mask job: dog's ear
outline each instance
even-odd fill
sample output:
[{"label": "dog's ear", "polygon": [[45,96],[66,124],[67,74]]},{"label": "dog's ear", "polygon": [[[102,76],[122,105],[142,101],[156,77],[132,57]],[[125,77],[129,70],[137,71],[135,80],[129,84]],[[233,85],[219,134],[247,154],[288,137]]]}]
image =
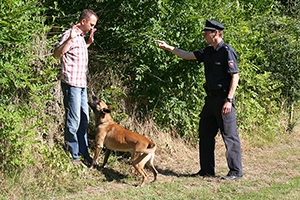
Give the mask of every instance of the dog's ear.
[{"label": "dog's ear", "polygon": [[111,110],[114,110],[114,108],[109,106],[108,107],[103,109],[103,112],[106,113],[111,113]]},{"label": "dog's ear", "polygon": [[92,98],[94,102],[99,101],[99,99],[94,95],[93,94]]},{"label": "dog's ear", "polygon": [[107,109],[111,111],[112,110],[114,110],[114,107],[107,106],[109,107]]},{"label": "dog's ear", "polygon": [[101,99],[101,95],[99,95],[98,99],[97,97],[93,91],[93,89],[91,89],[92,91],[91,90],[92,94],[92,98],[93,100],[97,100]]}]

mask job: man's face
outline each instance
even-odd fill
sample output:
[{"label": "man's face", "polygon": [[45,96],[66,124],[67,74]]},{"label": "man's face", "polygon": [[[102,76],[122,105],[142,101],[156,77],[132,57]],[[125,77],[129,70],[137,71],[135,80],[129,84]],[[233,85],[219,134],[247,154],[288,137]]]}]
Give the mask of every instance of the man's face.
[{"label": "man's face", "polygon": [[84,19],[81,22],[81,28],[80,26],[81,30],[85,33],[83,34],[86,34],[91,30],[93,29],[97,22],[97,20],[96,16],[92,15],[88,20]]},{"label": "man's face", "polygon": [[204,36],[205,40],[206,38],[207,44],[211,44],[216,40],[214,39],[217,33],[215,32],[217,31],[213,31],[207,30],[209,31],[205,31]]}]

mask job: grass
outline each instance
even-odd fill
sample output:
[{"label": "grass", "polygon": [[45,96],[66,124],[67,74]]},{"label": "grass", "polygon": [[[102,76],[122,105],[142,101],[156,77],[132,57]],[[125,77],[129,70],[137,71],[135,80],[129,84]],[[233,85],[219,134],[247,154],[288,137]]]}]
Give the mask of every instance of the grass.
[{"label": "grass", "polygon": [[[35,167],[28,167],[12,174],[0,174],[0,184],[1,190],[0,199],[207,199],[298,199],[300,195],[300,160],[299,156],[300,146],[300,132],[296,129],[295,133],[286,136],[285,139],[273,144],[273,146],[257,146],[251,141],[247,140],[241,135],[242,150],[244,173],[244,179],[236,181],[224,181],[219,178],[194,178],[189,176],[199,170],[198,148],[189,145],[179,139],[173,138],[168,134],[157,131],[148,136],[159,146],[156,155],[155,165],[159,173],[157,182],[149,183],[153,178],[151,173],[148,170],[149,182],[142,188],[135,188],[140,184],[141,178],[135,171],[132,166],[128,165],[122,154],[115,154],[111,156],[105,169],[87,169],[81,167],[65,171],[62,169],[58,169],[58,164],[54,167],[44,166],[43,168]],[[220,136],[217,136],[216,147],[216,171],[217,175],[222,176],[227,174],[228,170],[225,158],[225,150],[223,142]],[[104,156],[102,153],[98,161],[102,162]]]}]

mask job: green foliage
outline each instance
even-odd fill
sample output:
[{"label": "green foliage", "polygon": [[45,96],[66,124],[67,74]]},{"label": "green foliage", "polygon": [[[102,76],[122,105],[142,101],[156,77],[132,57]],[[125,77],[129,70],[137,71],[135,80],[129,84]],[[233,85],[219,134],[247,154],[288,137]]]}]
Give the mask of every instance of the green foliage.
[{"label": "green foliage", "polygon": [[40,13],[41,9],[36,6],[37,2],[31,1],[27,3],[20,1],[5,1],[1,3],[1,15],[0,13],[1,25],[0,44],[1,48],[0,57],[1,57],[0,64],[0,83],[2,100],[6,101],[9,100],[11,95],[16,92],[16,88],[22,91],[27,90],[30,86],[29,82],[31,77],[31,73],[27,73],[33,68],[30,65],[33,59],[32,54],[28,54],[31,50],[33,46],[38,44],[34,44],[34,39],[38,30],[43,30],[42,17],[40,17]]},{"label": "green foliage", "polygon": [[[270,134],[274,132],[278,132],[280,125],[277,119],[282,117],[280,106],[278,100],[281,96],[282,92],[280,88],[284,85],[278,80],[272,79],[273,75],[272,73],[261,69],[265,64],[265,53],[261,48],[257,47],[257,43],[261,43],[261,34],[260,29],[257,28],[257,24],[253,25],[249,22],[242,21],[236,23],[239,28],[239,32],[230,35],[234,38],[231,42],[239,54],[239,64],[240,80],[236,95],[238,123],[239,129],[253,137],[253,134],[257,134],[259,131],[256,129],[263,129],[260,134],[266,132]],[[284,131],[283,127],[282,131]]]},{"label": "green foliage", "polygon": [[[238,47],[241,52],[246,52],[241,55],[241,71],[243,76],[241,82],[239,91],[243,93],[247,92],[250,100],[245,99],[246,94],[243,94],[243,98],[241,104],[248,105],[242,107],[240,115],[245,116],[244,110],[253,115],[240,119],[248,125],[248,130],[252,130],[257,125],[260,127],[264,126],[271,136],[275,132],[287,130],[287,126],[282,126],[282,122],[278,123],[277,118],[281,118],[291,109],[291,105],[299,101],[299,73],[298,68],[299,64],[297,44],[298,46],[297,35],[300,29],[297,25],[297,15],[293,17],[289,17],[285,15],[280,15],[282,7],[278,2],[274,2],[272,8],[261,14],[259,10],[255,9],[255,15],[251,16],[252,22],[245,24],[245,22],[239,23],[242,31],[241,38],[236,41],[242,43]],[[287,105],[286,112],[283,112],[282,105]],[[295,123],[291,121],[288,123]]]},{"label": "green foliage", "polygon": [[48,133],[46,122],[49,117],[44,114],[46,102],[51,98],[51,94],[47,93],[52,89],[54,73],[51,69],[53,66],[51,59],[46,59],[48,48],[45,34],[48,29],[43,23],[45,19],[40,13],[45,10],[39,5],[39,1],[1,1],[0,23],[1,27],[0,32],[0,86],[1,90],[0,105],[0,139],[1,143],[0,160],[2,168],[11,169],[15,167],[22,167],[33,164],[35,159],[33,152],[37,149],[33,148],[40,143],[39,138],[43,135]]},{"label": "green foliage", "polygon": [[299,66],[300,60],[298,59],[299,53],[297,49],[298,42],[297,35],[300,31],[300,29],[294,26],[297,22],[292,20],[286,17],[279,17],[275,16],[271,18],[273,19],[265,22],[263,27],[261,27],[262,35],[262,43],[257,45],[264,51],[265,59],[265,64],[261,68],[262,71],[270,71],[274,75],[270,78],[273,80],[277,80],[284,84],[281,86],[282,93],[289,102],[293,102],[299,99],[300,85],[299,81],[300,77]]},{"label": "green foliage", "polygon": [[25,107],[16,108],[13,106],[8,106],[6,107],[0,107],[0,119],[2,123],[2,127],[0,128],[1,142],[2,144],[1,153],[0,157],[3,164],[8,165],[8,164],[12,166],[16,165],[22,167],[29,164],[32,164],[34,158],[30,148],[30,146],[38,141],[32,140],[32,139],[36,134],[33,128],[37,125],[41,124],[28,124],[28,117],[35,118],[37,113],[33,113],[27,106]]},{"label": "green foliage", "polygon": [[[90,84],[94,91],[101,91],[100,93],[120,109],[119,113],[125,112],[129,115],[134,115],[140,122],[149,116],[164,128],[179,132],[184,138],[193,138],[197,136],[199,114],[203,105],[205,93],[202,86],[205,81],[203,66],[194,61],[183,60],[169,52],[159,49],[154,39],[164,40],[175,47],[189,51],[195,51],[206,46],[202,31],[206,19],[214,19],[219,21],[227,27],[224,40],[236,49],[239,57],[240,84],[236,94],[239,126],[242,131],[251,131],[253,126],[268,124],[273,127],[278,117],[284,114],[280,108],[282,104],[278,99],[287,98],[286,94],[293,94],[293,101],[297,100],[298,74],[293,72],[298,68],[292,62],[297,54],[294,35],[295,31],[290,35],[286,34],[291,26],[281,31],[282,26],[292,24],[295,20],[289,21],[291,17],[277,17],[280,12],[285,11],[279,2],[271,0],[259,1],[193,1],[156,1],[152,0],[140,1],[131,0],[121,1],[114,0],[110,1],[102,0],[91,6],[87,0],[86,5],[99,15],[95,43],[90,49],[93,49],[90,61]],[[60,13],[60,20],[55,21],[64,27],[71,22],[65,17],[70,15],[74,22],[74,11],[55,3],[57,11],[53,10],[49,13]],[[274,71],[272,66],[280,66],[288,57],[290,61],[285,69],[281,67]],[[276,43],[283,43],[285,37],[285,52],[282,53],[283,48]],[[282,24],[273,31],[272,27],[276,24]],[[94,79],[99,79],[103,83],[93,83]],[[124,100],[127,107],[118,106]],[[273,50],[268,50],[271,45]],[[117,92],[112,92],[112,87]],[[286,48],[293,46],[290,50]],[[49,6],[51,1],[47,1]],[[292,74],[292,78],[287,78]],[[81,5],[80,1],[76,4]]]},{"label": "green foliage", "polygon": [[[225,41],[231,45],[237,50],[239,57],[239,64],[241,79],[236,99],[242,101],[237,103],[239,124],[241,130],[251,130],[252,126],[268,124],[273,125],[276,118],[280,113],[280,104],[276,101],[283,93],[283,85],[279,84],[277,78],[266,67],[268,63],[265,50],[261,46],[263,40],[261,27],[267,27],[264,23],[272,18],[273,9],[278,3],[273,1],[260,1],[255,3],[246,1],[187,1],[132,1],[103,1],[99,6],[105,8],[100,17],[102,31],[101,38],[96,38],[98,45],[94,48],[102,47],[98,50],[102,55],[97,56],[106,62],[102,64],[110,67],[110,73],[115,73],[129,90],[126,97],[134,97],[134,101],[138,102],[138,112],[136,117],[141,120],[150,115],[161,125],[172,129],[178,132],[183,136],[189,138],[195,137],[199,118],[198,116],[203,105],[205,93],[202,87],[204,80],[203,66],[194,61],[182,60],[171,53],[159,49],[153,40],[158,39],[163,40],[176,47],[189,51],[193,51],[206,46],[205,41],[202,37],[202,30],[206,19],[214,19],[219,21],[227,27],[225,31]],[[279,52],[272,52],[269,56],[279,55]],[[92,72],[101,74],[100,70]]]},{"label": "green foliage", "polygon": [[[117,1],[111,1],[107,2],[103,2],[105,9],[103,15],[100,16],[100,22],[109,19],[117,19],[115,20],[105,21],[105,25],[101,24],[105,30],[101,33],[102,37],[96,42],[101,46],[99,58],[107,60],[105,65],[111,66],[110,73],[115,73],[129,89],[127,95],[131,102],[138,102],[138,111],[136,117],[141,120],[150,115],[164,127],[170,127],[179,131],[189,125],[189,129],[183,129],[188,131],[196,129],[197,119],[193,116],[198,115],[199,109],[195,104],[199,104],[199,94],[203,96],[203,91],[201,81],[203,84],[203,70],[197,66],[196,62],[190,63],[158,49],[154,39],[165,39],[172,35],[177,37],[174,41],[189,32],[188,27],[182,26],[188,23],[191,24],[194,17],[189,17],[190,14],[194,12],[192,8],[189,12],[182,12],[178,9],[180,6],[180,2],[170,6],[156,1],[125,1],[121,2]],[[187,19],[184,21],[179,21],[175,19],[171,21],[173,17],[180,14],[180,19]],[[196,37],[189,40],[191,44],[197,39],[199,32],[195,32]],[[170,28],[163,24],[166,20],[170,20]],[[171,24],[177,21],[181,24]],[[102,73],[100,68],[96,73]],[[184,8],[189,9],[187,3]],[[187,99],[193,103],[186,103]],[[91,71],[95,69],[92,67]]]}]

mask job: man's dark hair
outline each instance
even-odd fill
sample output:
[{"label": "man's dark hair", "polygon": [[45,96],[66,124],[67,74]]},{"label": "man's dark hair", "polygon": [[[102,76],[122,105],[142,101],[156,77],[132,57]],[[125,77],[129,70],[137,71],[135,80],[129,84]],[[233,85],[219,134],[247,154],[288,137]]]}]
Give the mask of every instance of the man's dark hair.
[{"label": "man's dark hair", "polygon": [[98,17],[93,11],[89,9],[86,9],[82,11],[80,17],[79,16],[79,21],[84,20],[82,19],[86,19],[87,21],[91,18],[90,17],[94,15],[98,20]]}]

